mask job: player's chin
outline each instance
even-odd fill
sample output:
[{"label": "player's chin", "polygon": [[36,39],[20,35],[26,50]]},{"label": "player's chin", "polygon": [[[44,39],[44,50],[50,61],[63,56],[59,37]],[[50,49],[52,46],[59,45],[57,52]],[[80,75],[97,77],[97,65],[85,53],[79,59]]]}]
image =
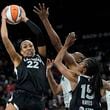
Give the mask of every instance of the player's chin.
[{"label": "player's chin", "polygon": [[26,57],[32,57],[36,54],[32,53],[28,53],[27,52]]}]

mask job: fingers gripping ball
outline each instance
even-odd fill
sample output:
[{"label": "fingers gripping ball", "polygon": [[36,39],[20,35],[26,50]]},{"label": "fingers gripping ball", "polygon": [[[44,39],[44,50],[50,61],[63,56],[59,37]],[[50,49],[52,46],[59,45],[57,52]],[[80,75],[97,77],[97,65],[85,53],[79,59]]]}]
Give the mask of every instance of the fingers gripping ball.
[{"label": "fingers gripping ball", "polygon": [[9,5],[7,11],[6,10],[7,23],[14,25],[19,23],[21,19],[21,11],[20,6],[16,5]]}]

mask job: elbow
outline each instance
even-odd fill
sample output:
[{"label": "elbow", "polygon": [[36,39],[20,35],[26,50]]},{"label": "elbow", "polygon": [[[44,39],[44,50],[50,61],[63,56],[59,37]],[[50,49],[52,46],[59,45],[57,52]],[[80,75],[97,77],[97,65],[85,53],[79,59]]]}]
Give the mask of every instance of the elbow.
[{"label": "elbow", "polygon": [[57,67],[57,62],[55,58],[53,65],[55,67]]},{"label": "elbow", "polygon": [[54,65],[55,67],[59,66],[60,62],[56,59],[55,58]]}]

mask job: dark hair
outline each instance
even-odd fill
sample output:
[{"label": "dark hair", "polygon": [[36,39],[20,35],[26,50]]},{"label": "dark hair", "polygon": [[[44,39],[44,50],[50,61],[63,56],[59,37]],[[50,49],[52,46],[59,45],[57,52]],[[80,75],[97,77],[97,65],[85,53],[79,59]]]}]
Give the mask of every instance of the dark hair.
[{"label": "dark hair", "polygon": [[87,58],[84,60],[87,70],[85,74],[89,76],[94,76],[98,73],[100,73],[99,64],[97,60],[95,58],[91,57],[92,58]]},{"label": "dark hair", "polygon": [[86,57],[85,55],[80,52],[75,52],[73,53],[72,54],[72,55],[75,59],[77,63],[81,63]]},{"label": "dark hair", "polygon": [[98,95],[100,93],[100,89],[102,86],[102,81],[100,73],[100,67],[99,63],[95,58],[91,57],[92,58],[86,58],[85,60],[87,71],[86,70],[86,75],[91,76],[92,77],[90,81],[92,93],[95,91],[96,94]]}]

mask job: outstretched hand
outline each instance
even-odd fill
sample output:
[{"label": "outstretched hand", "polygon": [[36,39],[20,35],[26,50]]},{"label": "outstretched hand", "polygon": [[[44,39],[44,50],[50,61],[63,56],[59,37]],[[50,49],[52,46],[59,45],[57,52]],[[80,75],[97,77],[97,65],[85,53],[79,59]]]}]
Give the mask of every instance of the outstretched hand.
[{"label": "outstretched hand", "polygon": [[36,6],[35,5],[33,10],[36,14],[37,12],[37,14],[41,20],[45,20],[43,19],[48,18],[49,14],[49,8],[47,6],[47,9],[44,3],[40,4],[39,2],[39,7]]},{"label": "outstretched hand", "polygon": [[49,59],[47,59],[46,66],[46,75],[48,78],[49,69],[50,71],[53,65],[53,61],[54,63],[53,59],[52,61]]},{"label": "outstretched hand", "polygon": [[48,59],[47,60],[46,64],[47,68],[47,69],[51,69],[53,65],[54,60],[50,61],[52,60]]},{"label": "outstretched hand", "polygon": [[76,37],[75,32],[70,32],[72,33],[69,33],[65,41],[65,42],[64,46],[68,47],[68,48],[73,45],[76,40],[76,39],[75,35]]}]

